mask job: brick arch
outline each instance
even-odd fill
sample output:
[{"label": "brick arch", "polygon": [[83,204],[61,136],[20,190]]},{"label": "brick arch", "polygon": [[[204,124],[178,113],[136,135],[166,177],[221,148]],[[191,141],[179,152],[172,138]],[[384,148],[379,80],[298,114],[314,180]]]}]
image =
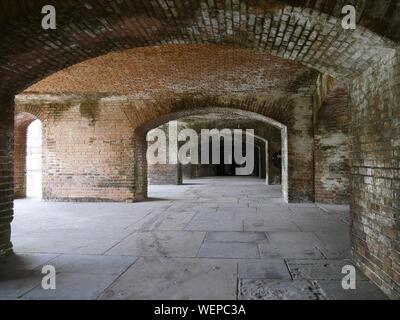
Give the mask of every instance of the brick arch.
[{"label": "brick arch", "polygon": [[[267,185],[268,185],[270,180],[269,177],[269,168],[268,157],[269,141],[265,138],[264,138],[259,135],[255,134],[251,134],[245,131],[244,135],[253,137],[254,141],[252,142],[247,141],[247,143],[250,143],[254,148],[258,149],[259,153],[259,166],[257,170],[258,171],[258,175],[261,179],[264,176]],[[261,159],[261,156],[264,156],[264,160]],[[264,151],[264,154],[261,152]],[[232,139],[235,140],[236,138]]]},{"label": "brick arch", "polygon": [[143,131],[147,131],[156,128],[165,123],[186,117],[204,115],[211,113],[215,113],[223,115],[226,114],[231,115],[232,113],[236,115],[255,120],[260,121],[279,129],[287,128],[285,124],[280,122],[269,116],[270,114],[266,112],[267,115],[260,112],[250,111],[249,105],[242,102],[242,106],[234,103],[230,104],[209,104],[203,100],[200,104],[195,104],[188,108],[179,108],[179,111],[173,111],[162,115],[158,115],[137,126],[136,130]]},{"label": "brick arch", "polygon": [[[266,123],[253,120],[253,119],[238,117],[229,114],[227,118],[223,116],[223,119],[217,115],[213,116],[213,120],[208,116],[193,117],[183,118],[184,127],[186,126],[200,132],[202,128],[207,129],[239,128],[243,130],[250,129],[255,129],[255,136],[259,138],[256,142],[263,153],[272,155],[272,154],[281,150],[281,134],[280,129],[272,126],[267,126]],[[280,185],[281,177],[281,170],[274,167],[272,161],[272,156],[268,159],[262,157],[261,166],[262,167],[261,176],[266,178],[266,184],[275,184]]]},{"label": "brick arch", "polygon": [[15,112],[16,122],[19,115],[25,115],[24,118],[29,119],[33,118],[34,120],[31,121],[31,122],[37,119],[41,121],[43,123],[47,117],[47,113],[45,109],[38,105],[26,104],[28,105],[21,104],[17,104],[15,107]]},{"label": "brick arch", "polygon": [[[394,263],[398,260],[394,250],[398,242],[398,227],[395,222],[388,224],[377,217],[373,219],[367,209],[372,208],[382,216],[392,215],[398,207],[398,186],[392,183],[397,174],[393,171],[394,155],[397,151],[395,142],[398,117],[394,106],[398,105],[398,84],[393,82],[399,72],[399,55],[393,55],[388,62],[376,67],[370,67],[384,55],[392,53],[392,48],[399,43],[400,35],[398,7],[398,1],[351,0],[359,9],[359,27],[356,32],[338,29],[340,10],[345,1],[325,0],[271,1],[243,0],[240,7],[231,1],[179,0],[164,1],[130,0],[111,0],[107,1],[89,0],[52,0],[1,0],[0,23],[3,31],[1,36],[0,85],[1,118],[0,135],[4,142],[0,146],[2,183],[0,237],[0,255],[11,252],[10,225],[12,218],[12,122],[13,118],[11,96],[52,73],[79,62],[111,52],[136,47],[177,43],[204,43],[235,44],[269,52],[290,59],[294,59],[326,73],[350,79],[368,68],[368,72],[351,85],[352,96],[351,100],[354,116],[352,132],[356,160],[353,164],[353,182],[354,186],[352,216],[353,251],[358,263],[371,278],[394,297],[399,297],[398,278]],[[59,6],[57,31],[44,32],[40,27],[40,5],[55,3]],[[376,145],[385,145],[385,152],[371,145],[372,152],[366,152],[364,143],[367,139],[377,141]],[[386,233],[380,237],[371,232],[371,226],[375,230],[381,230]],[[392,130],[392,135],[382,135],[383,130]]]},{"label": "brick arch", "polygon": [[[302,1],[241,1],[239,5],[227,0],[212,2],[207,1],[181,0],[148,2],[143,0],[98,2],[94,0],[83,1],[51,1],[58,9],[58,30],[45,32],[41,28],[41,15],[39,9],[45,2],[38,0],[30,4],[21,0],[12,3],[4,0],[3,8],[10,8],[9,12],[3,13],[1,26],[6,36],[2,41],[2,61],[0,65],[0,76],[3,80],[0,85],[0,91],[17,93],[49,75],[74,64],[115,51],[137,47],[178,43],[195,44],[204,43],[231,44],[268,52],[286,59],[295,60],[325,73],[351,78],[365,70],[386,54],[391,53],[395,43],[386,37],[383,25],[394,32],[397,21],[386,21],[384,16],[391,9],[384,7],[378,14],[366,9],[365,1],[359,0],[354,1],[360,15],[358,28],[354,31],[342,30],[340,18],[343,2],[327,0],[316,2]],[[379,24],[371,22],[371,16],[376,19],[383,22]],[[399,37],[396,31],[395,40]]]},{"label": "brick arch", "polygon": [[34,121],[40,118],[37,117],[37,116],[31,113],[24,111],[20,111],[22,112],[17,112],[15,115],[15,128],[16,130],[25,129]]},{"label": "brick arch", "polygon": [[141,130],[147,131],[157,127],[166,122],[193,115],[199,115],[209,113],[216,111],[223,112],[234,112],[240,115],[249,115],[254,118],[258,118],[276,127],[290,126],[294,120],[294,103],[290,98],[280,97],[248,96],[241,97],[229,96],[217,97],[181,97],[177,99],[168,99],[159,101],[155,100],[145,102],[145,106],[134,108],[130,105],[124,107],[124,111],[132,125]]},{"label": "brick arch", "polygon": [[[294,198],[291,193],[295,188],[296,181],[290,181],[288,174],[289,170],[289,166],[293,167],[292,163],[295,157],[289,155],[288,140],[288,129],[286,125],[276,120],[256,112],[247,110],[244,103],[240,105],[235,104],[218,106],[215,104],[205,104],[201,107],[197,106],[193,108],[181,108],[185,104],[180,103],[178,108],[174,111],[161,115],[158,114],[147,120],[147,121],[136,126],[134,137],[135,161],[134,166],[134,170],[136,178],[134,190],[136,199],[142,200],[147,198],[147,160],[146,156],[147,150],[147,146],[146,136],[148,131],[168,122],[182,118],[192,116],[202,115],[211,113],[230,114],[234,113],[241,117],[245,117],[265,123],[281,130],[282,146],[282,191],[283,197],[287,202]],[[214,107],[205,107],[211,105]]]}]

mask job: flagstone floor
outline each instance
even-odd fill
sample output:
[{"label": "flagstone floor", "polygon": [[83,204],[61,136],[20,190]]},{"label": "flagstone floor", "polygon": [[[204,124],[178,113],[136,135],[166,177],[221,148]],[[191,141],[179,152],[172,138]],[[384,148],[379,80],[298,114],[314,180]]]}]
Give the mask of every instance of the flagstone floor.
[{"label": "flagstone floor", "polygon": [[[190,179],[181,186],[149,186],[150,201],[135,204],[107,203],[61,203],[41,202],[33,199],[15,200],[15,219],[12,225],[12,239],[16,255],[0,261],[0,299],[7,299],[303,299],[385,299],[384,295],[358,271],[356,275],[356,290],[342,290],[342,266],[350,265],[349,210],[347,206],[320,206],[313,204],[285,204],[281,199],[280,186],[266,186],[261,179],[240,177]],[[42,268],[48,264],[56,269],[56,290],[42,289]]]}]

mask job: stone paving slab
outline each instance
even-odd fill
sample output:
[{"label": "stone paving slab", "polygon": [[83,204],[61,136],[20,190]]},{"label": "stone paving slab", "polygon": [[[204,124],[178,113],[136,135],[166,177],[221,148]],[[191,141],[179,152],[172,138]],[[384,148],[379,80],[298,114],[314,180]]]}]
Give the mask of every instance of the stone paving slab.
[{"label": "stone paving slab", "polygon": [[17,254],[0,260],[0,270],[13,270],[28,271],[33,270],[41,266],[45,265],[45,264],[58,256],[57,254]]},{"label": "stone paving slab", "polygon": [[348,227],[347,229],[330,231],[314,231],[314,234],[326,245],[349,245],[350,243],[350,231]]},{"label": "stone paving slab", "polygon": [[[294,260],[288,259],[287,262],[288,267],[293,279],[299,279],[322,280],[341,280],[346,275],[342,273],[342,267],[349,265],[354,266],[353,262],[350,260]],[[366,280],[365,275],[364,277],[360,271],[357,274],[357,278],[361,280]]]},{"label": "stone paving slab", "polygon": [[295,224],[287,220],[281,219],[244,219],[243,226],[244,231],[269,232],[295,232],[300,230]]},{"label": "stone paving slab", "polygon": [[198,257],[213,258],[237,258],[241,259],[254,258],[259,258],[260,256],[257,245],[254,243],[249,243],[227,242],[205,242],[201,247],[199,252]]},{"label": "stone paving slab", "polygon": [[265,233],[261,232],[208,232],[206,238],[205,242],[241,242],[256,243],[258,242],[267,240],[267,237]]},{"label": "stone paving slab", "polygon": [[300,231],[307,232],[339,232],[339,233],[343,231],[348,230],[349,226],[341,221],[336,219],[322,218],[315,219],[313,218],[305,219],[307,218],[299,218],[291,220],[299,227]]},{"label": "stone paving slab", "polygon": [[328,297],[324,291],[317,282],[306,280],[265,280],[243,279],[240,281],[239,294],[239,299],[244,300],[328,300]]},{"label": "stone paving slab", "polygon": [[269,243],[265,242],[259,244],[260,251],[263,258],[282,258],[311,259],[320,259],[324,258],[320,251],[313,244],[295,243]]},{"label": "stone paving slab", "polygon": [[119,274],[105,274],[83,273],[61,273],[57,275],[56,286],[56,290],[44,290],[40,285],[36,287],[23,296],[23,298],[30,299],[42,299],[81,300],[91,300],[95,299],[105,290],[118,278]]},{"label": "stone paving slab", "polygon": [[146,299],[155,300],[171,300],[175,299],[194,300],[213,300],[236,299],[237,281],[237,264],[234,260],[216,259],[189,259],[161,258],[155,257],[153,258],[142,258],[131,267],[111,286],[100,296],[100,299],[125,299],[142,300]]},{"label": "stone paving slab", "polygon": [[97,239],[107,240],[111,241],[120,239],[122,237],[129,235],[132,231],[125,230],[126,226],[132,223],[136,223],[133,221],[124,221],[122,226],[118,227],[113,227],[110,225],[107,226],[106,220],[101,224],[87,226],[83,225],[79,226],[79,228],[73,226],[69,228],[66,228],[65,225],[57,228],[52,227],[46,228],[41,228],[37,230],[19,230],[14,234],[16,239],[22,239],[27,238],[38,239],[43,238],[43,234],[46,234],[47,237],[57,239],[62,233],[66,240],[78,238]]},{"label": "stone paving slab", "polygon": [[2,269],[0,272],[0,298],[12,298],[14,299],[19,298],[40,284],[42,280],[43,275],[38,271],[30,271],[12,270],[8,270]]},{"label": "stone paving slab", "polygon": [[195,257],[197,254],[206,234],[205,232],[189,231],[147,231],[143,232],[136,232],[122,241],[106,253],[109,255],[121,255],[140,256],[144,257],[149,256],[189,257]]},{"label": "stone paving slab", "polygon": [[183,230],[187,225],[193,218],[195,214],[195,213],[191,212],[184,211],[177,213],[171,213],[166,216],[158,226],[158,230]]},{"label": "stone paving slab", "polygon": [[351,248],[350,244],[341,244],[339,241],[338,243],[334,243],[327,245],[320,245],[322,244],[317,245],[319,249],[327,259],[351,259]]},{"label": "stone paving slab", "polygon": [[314,233],[308,232],[267,232],[267,236],[270,243],[286,243],[288,244],[293,243],[298,244],[296,243],[303,244],[314,244],[320,243],[320,241],[316,236]]},{"label": "stone paving slab", "polygon": [[318,283],[327,295],[329,299],[334,300],[390,300],[377,286],[373,284],[369,281],[357,281],[356,286],[356,290],[343,290],[341,285],[341,281],[333,280],[318,280]]},{"label": "stone paving slab", "polygon": [[115,256],[93,255],[61,255],[56,258],[50,261],[50,264],[55,267],[57,272],[66,273],[79,273],[102,274],[120,274],[123,272],[137,260],[137,257],[125,256]]},{"label": "stone paving slab", "polygon": [[51,236],[44,233],[39,237],[30,237],[27,235],[20,237],[12,238],[16,253],[40,253],[61,254],[65,253],[74,254],[102,254],[111,248],[119,242],[119,239],[96,238],[80,236],[82,237],[73,237],[72,235],[64,234],[61,232],[57,235]]},{"label": "stone paving slab", "polygon": [[243,231],[243,221],[240,219],[236,219],[234,213],[228,212],[223,212],[209,213],[211,212],[202,213],[198,213],[186,227],[185,230],[200,231]]},{"label": "stone paving slab", "polygon": [[292,278],[289,272],[287,265],[283,259],[255,259],[253,260],[245,260],[239,261],[239,277],[246,279],[286,279],[291,280]]}]

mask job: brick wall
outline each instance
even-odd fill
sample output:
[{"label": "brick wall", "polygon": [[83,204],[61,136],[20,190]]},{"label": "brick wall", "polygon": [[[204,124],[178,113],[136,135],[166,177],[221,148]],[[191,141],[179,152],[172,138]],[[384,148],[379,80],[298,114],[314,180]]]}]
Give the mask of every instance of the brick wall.
[{"label": "brick wall", "polygon": [[[133,150],[134,128],[121,110],[119,104],[111,99],[106,103],[100,99],[91,98],[65,101],[55,98],[51,101],[36,101],[46,114],[43,126],[43,199],[55,201],[133,201],[135,197],[134,155]],[[30,109],[28,104],[25,109]],[[18,109],[24,109],[20,105]]]},{"label": "brick wall", "polygon": [[149,184],[156,185],[178,185],[182,184],[183,180],[183,176],[182,167],[180,164],[158,164],[154,165],[150,165],[148,168],[148,180]]},{"label": "brick wall", "polygon": [[337,83],[332,85],[328,92],[324,95],[321,106],[316,110],[315,141],[315,152],[314,156],[315,162],[315,201],[319,203],[334,204],[349,204],[350,170],[350,156],[349,118],[350,114],[348,103],[348,89],[346,83]]},{"label": "brick wall", "polygon": [[16,123],[14,133],[14,197],[17,199],[26,197],[26,183],[27,177],[26,162],[27,140],[27,125],[19,125],[19,127]]},{"label": "brick wall", "polygon": [[10,240],[11,234],[11,228],[10,224],[13,216],[13,137],[14,117],[13,100],[8,97],[0,97],[0,256],[11,253],[12,249],[12,244]]},{"label": "brick wall", "polygon": [[313,111],[312,96],[305,94],[298,96],[293,105],[293,117],[290,124],[287,128],[287,147],[283,146],[283,152],[287,149],[288,157],[288,198],[289,202],[314,202],[314,148],[313,125]]},{"label": "brick wall", "polygon": [[377,65],[372,67],[360,77],[351,83],[351,130],[353,154],[352,165],[352,190],[351,205],[353,256],[358,265],[366,275],[370,278],[388,294],[394,298],[400,298],[400,234],[399,229],[400,211],[400,57],[398,52]]},{"label": "brick wall", "polygon": [[[279,100],[281,104],[270,100],[270,96],[254,98],[246,96],[222,97],[214,98],[181,100],[132,100],[124,96],[84,95],[62,95],[58,96],[27,94],[18,97],[18,110],[35,110],[40,107],[43,126],[43,199],[63,201],[132,201],[145,198],[147,192],[146,139],[136,137],[136,129],[144,133],[155,126],[153,121],[169,121],[168,117],[179,118],[174,112],[175,107],[183,114],[197,113],[199,109],[210,104],[216,106],[211,110],[224,110],[228,115],[233,113],[225,107],[230,106],[239,115],[246,112],[238,109],[258,110],[274,118],[278,118],[288,124],[289,150],[288,154],[289,162],[289,202],[305,202],[313,201],[313,165],[312,146],[313,142],[312,131],[312,100],[308,92],[297,95],[286,102]],[[155,108],[155,102],[163,108]],[[178,183],[181,178],[178,173]]]},{"label": "brick wall", "polygon": [[[170,127],[166,124],[156,128],[164,133],[166,138],[165,145],[158,144],[158,152],[165,152],[166,159],[167,163],[148,164],[148,183],[155,185],[178,185],[182,184],[183,180],[183,175],[182,166],[178,160],[178,156],[177,152],[172,155],[175,159],[176,164],[171,164],[169,160],[170,160],[170,155],[169,144],[170,138],[178,142],[178,137],[173,134],[170,136],[168,128]],[[148,142],[149,148],[154,142]],[[150,131],[147,136],[148,137],[152,135]]]}]

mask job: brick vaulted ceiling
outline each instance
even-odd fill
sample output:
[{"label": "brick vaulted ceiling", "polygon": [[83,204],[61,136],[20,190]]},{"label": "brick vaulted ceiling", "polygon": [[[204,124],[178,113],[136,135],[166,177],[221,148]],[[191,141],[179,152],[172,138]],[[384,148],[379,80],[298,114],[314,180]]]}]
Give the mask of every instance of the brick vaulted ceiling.
[{"label": "brick vaulted ceiling", "polygon": [[315,83],[316,72],[295,62],[275,57],[268,54],[256,52],[241,48],[215,45],[170,45],[165,46],[131,49],[118,53],[109,54],[83,62],[54,74],[28,88],[25,92],[58,94],[63,93],[86,94],[117,94],[126,95],[136,99],[147,99],[178,95],[211,96],[240,93],[256,93],[272,94],[277,97],[296,92],[300,86],[307,88],[310,84]]},{"label": "brick vaulted ceiling", "polygon": [[[271,53],[276,56],[297,61],[337,77],[352,77],[366,69],[384,54],[389,54],[400,38],[399,22],[394,18],[399,10],[398,1],[355,0],[351,1],[315,0],[281,1],[267,0],[98,0],[0,0],[0,25],[2,32],[0,39],[0,93],[18,93],[47,76],[74,64],[112,52],[138,47],[167,44],[202,44],[207,43],[237,45]],[[359,25],[355,31],[342,30],[339,18],[342,6],[352,3],[357,7]],[[41,7],[45,4],[54,4],[57,9],[57,30],[45,31],[41,29]]]}]

